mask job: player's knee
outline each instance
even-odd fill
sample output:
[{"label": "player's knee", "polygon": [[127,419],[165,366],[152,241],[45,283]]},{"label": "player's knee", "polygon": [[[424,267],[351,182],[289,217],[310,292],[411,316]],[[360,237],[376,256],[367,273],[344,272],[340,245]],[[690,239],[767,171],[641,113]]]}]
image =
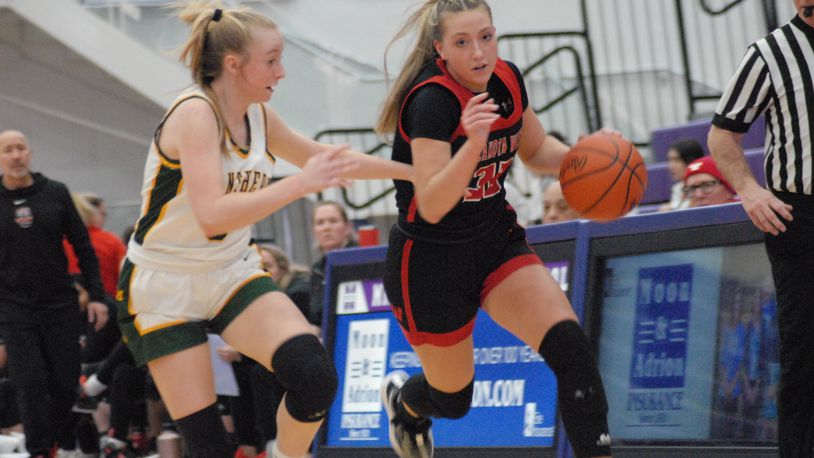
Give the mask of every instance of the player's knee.
[{"label": "player's knee", "polygon": [[579,325],[574,321],[563,321],[552,327],[546,335],[540,347],[540,353],[557,377],[559,395],[563,404],[561,409],[578,409],[582,414],[605,415],[608,409],[607,402],[604,391],[596,360],[585,335]]},{"label": "player's knee", "polygon": [[323,419],[335,396],[338,383],[335,368],[329,359],[323,346],[315,336],[308,334],[304,334],[292,338],[282,344],[275,353],[272,359],[272,366],[279,382],[287,390],[286,401],[286,408],[293,418],[302,422],[315,422]]},{"label": "player's knee", "polygon": [[450,393],[441,392],[430,386],[430,396],[434,404],[436,405],[441,417],[452,419],[458,419],[464,417],[468,412],[471,405],[473,393],[474,378],[468,385],[458,392]]}]

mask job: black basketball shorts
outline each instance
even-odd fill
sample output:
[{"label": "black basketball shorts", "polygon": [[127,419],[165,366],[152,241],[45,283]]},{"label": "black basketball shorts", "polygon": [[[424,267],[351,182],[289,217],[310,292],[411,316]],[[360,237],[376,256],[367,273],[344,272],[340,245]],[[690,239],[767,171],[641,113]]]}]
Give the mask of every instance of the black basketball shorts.
[{"label": "black basketball shorts", "polygon": [[525,266],[543,263],[529,246],[523,228],[516,224],[499,223],[498,227],[483,236],[471,241],[460,243],[448,243],[415,239],[408,236],[396,225],[391,229],[385,267],[384,286],[396,318],[399,322],[407,340],[413,346],[425,344],[440,346],[452,346],[471,335],[478,309],[491,290],[512,273]]}]

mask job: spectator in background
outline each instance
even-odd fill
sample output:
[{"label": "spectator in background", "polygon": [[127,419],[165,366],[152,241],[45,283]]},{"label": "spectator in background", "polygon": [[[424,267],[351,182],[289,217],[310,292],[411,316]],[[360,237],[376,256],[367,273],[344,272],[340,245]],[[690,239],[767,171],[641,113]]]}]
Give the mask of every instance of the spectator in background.
[{"label": "spectator in background", "polygon": [[292,263],[284,251],[275,245],[267,244],[258,246],[262,261],[263,269],[268,272],[279,287],[295,304],[310,322],[315,321],[311,318],[310,301],[310,274],[307,268]]},{"label": "spectator in background", "polygon": [[76,440],[71,410],[77,395],[80,366],[80,328],[78,295],[68,271],[66,257],[61,243],[66,236],[76,252],[90,300],[87,309],[87,317],[99,330],[107,321],[108,308],[103,304],[104,292],[99,275],[99,266],[86,229],[75,209],[66,186],[29,169],[31,150],[25,135],[17,131],[0,131],[0,167],[3,173],[0,179],[0,207],[4,216],[0,221],[0,289],[0,333],[6,340],[9,374],[14,386],[26,437],[26,447],[32,458],[44,458],[51,455],[52,446],[57,442],[60,448],[56,457],[76,457]]},{"label": "spectator in background", "polygon": [[687,166],[684,177],[684,184],[683,191],[690,203],[689,207],[697,207],[722,204],[738,201],[736,193],[733,187],[723,176],[717,167],[713,158],[709,156],[705,156],[692,162]]},{"label": "spectator in background", "polygon": [[[105,219],[99,208],[95,206],[82,194],[72,193],[71,198],[83,222],[87,228],[91,243],[99,262],[100,274],[105,292],[111,297],[115,297],[121,263],[126,253],[126,247],[119,237],[113,233],[102,229]],[[68,262],[69,272],[74,275],[80,272],[77,260],[73,249],[66,240],[64,244]]]},{"label": "spectator in background", "polygon": [[[116,311],[112,300],[116,294],[116,288],[121,264],[125,254],[126,248],[119,238],[111,232],[101,229],[104,219],[99,210],[86,199],[83,194],[73,192],[71,198],[78,214],[87,228],[93,250],[99,262],[99,271],[105,293],[104,303],[108,308],[108,317],[115,317]],[[115,320],[109,320],[107,324],[98,332],[87,330],[82,351],[82,363],[98,363],[107,356],[121,339],[121,334]],[[68,271],[75,279],[81,294],[82,278],[77,259],[73,248],[67,240],[62,240],[68,262]],[[80,300],[80,304],[84,309],[84,302]]]},{"label": "spectator in background", "polygon": [[682,139],[670,145],[667,154],[667,161],[671,177],[674,183],[671,189],[671,197],[669,203],[664,204],[660,209],[662,211],[688,208],[690,205],[689,196],[685,195],[683,189],[685,185],[683,181],[688,164],[703,157],[705,153],[702,145],[695,140],[691,139]]},{"label": "spectator in background", "polygon": [[96,223],[96,227],[102,229],[105,225],[107,214],[107,209],[105,200],[100,197],[94,193],[90,192],[83,192],[79,194],[91,205],[96,209],[98,213]]},{"label": "spectator in background", "polygon": [[358,246],[353,237],[353,227],[348,218],[346,210],[337,202],[329,201],[322,201],[315,204],[313,215],[313,229],[317,247],[322,255],[319,260],[312,265],[311,272],[311,287],[310,306],[312,319],[311,323],[321,327],[324,303],[325,272],[326,255],[331,251],[342,248]]},{"label": "spectator in background", "polygon": [[557,179],[548,184],[543,193],[543,224],[547,224],[575,220],[580,218],[579,213],[571,207],[564,197],[560,183]]}]

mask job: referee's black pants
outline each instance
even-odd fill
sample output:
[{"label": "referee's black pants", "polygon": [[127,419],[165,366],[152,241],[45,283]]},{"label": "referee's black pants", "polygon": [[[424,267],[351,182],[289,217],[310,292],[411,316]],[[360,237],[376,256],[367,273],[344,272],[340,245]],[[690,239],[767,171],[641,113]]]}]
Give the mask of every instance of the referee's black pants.
[{"label": "referee's black pants", "polygon": [[15,388],[19,410],[26,437],[26,447],[32,456],[50,450],[56,441],[61,448],[73,450],[76,442],[72,409],[77,396],[80,370],[80,320],[76,313],[64,314],[64,320],[29,323],[9,322],[0,323],[0,334],[4,337],[8,355],[8,366],[9,376]]},{"label": "referee's black pants", "polygon": [[778,197],[793,207],[793,222],[785,222],[788,231],[777,236],[766,234],[766,246],[777,293],[780,342],[779,354],[781,370],[778,398],[778,431],[780,458],[813,458],[814,438],[814,197],[796,194],[778,193]]}]

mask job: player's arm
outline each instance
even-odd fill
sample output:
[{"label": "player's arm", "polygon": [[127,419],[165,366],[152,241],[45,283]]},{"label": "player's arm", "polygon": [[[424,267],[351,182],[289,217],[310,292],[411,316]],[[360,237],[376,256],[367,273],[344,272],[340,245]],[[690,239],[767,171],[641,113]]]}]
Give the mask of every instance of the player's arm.
[{"label": "player's arm", "polygon": [[222,176],[222,156],[218,122],[210,105],[202,99],[190,99],[179,106],[167,120],[163,129],[161,138],[162,150],[171,157],[180,159],[184,186],[186,190],[194,216],[206,235],[211,237],[253,224],[286,205],[308,194],[330,186],[341,185],[340,176],[357,166],[352,160],[338,157],[342,149],[338,147],[319,154],[304,164],[303,172],[275,182],[267,187],[255,192],[227,194]]},{"label": "player's arm", "polygon": [[498,106],[488,101],[484,102],[489,94],[483,93],[471,98],[464,109],[461,118],[461,123],[467,135],[467,139],[454,156],[451,155],[451,146],[449,142],[426,138],[416,138],[411,141],[411,148],[415,173],[415,193],[418,211],[423,219],[434,224],[440,221],[462,198],[473,177],[474,170],[479,162],[481,153],[487,142],[491,125],[499,116],[495,112]]},{"label": "player's arm", "polygon": [[[323,144],[309,138],[295,131],[286,125],[274,110],[264,106],[267,116],[267,146],[272,153],[301,168],[313,156],[334,147],[333,145]],[[413,177],[413,168],[409,165],[346,149],[340,153],[341,157],[351,159],[358,163],[359,167],[346,174],[342,178],[361,179],[395,179],[411,181]]]},{"label": "player's arm", "polygon": [[547,135],[537,116],[529,104],[523,114],[523,126],[517,153],[526,167],[536,175],[554,175],[558,174],[560,164],[570,148],[554,137]]},{"label": "player's arm", "polygon": [[411,146],[415,171],[415,193],[418,211],[423,219],[434,224],[440,221],[461,199],[472,178],[474,170],[479,161],[481,148],[467,141],[453,158],[451,154],[451,143],[425,138],[412,139]]},{"label": "player's arm", "polygon": [[757,183],[745,158],[742,142],[743,134],[727,130],[713,125],[708,136],[708,147],[717,165],[726,179],[731,183],[741,200],[745,210],[755,225],[763,231],[776,235],[780,232],[785,232],[786,228],[778,215],[788,221],[792,221],[791,206],[783,202]]}]

